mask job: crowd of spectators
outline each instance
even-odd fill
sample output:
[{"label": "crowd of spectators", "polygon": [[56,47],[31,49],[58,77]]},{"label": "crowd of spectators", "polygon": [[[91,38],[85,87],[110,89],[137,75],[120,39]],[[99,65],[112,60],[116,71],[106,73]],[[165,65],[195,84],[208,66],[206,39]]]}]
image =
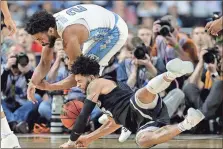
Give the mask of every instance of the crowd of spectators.
[{"label": "crowd of spectators", "polygon": [[[179,58],[190,61],[194,64],[195,69],[192,74],[178,78],[171,84],[169,88],[160,94],[164,101],[171,100],[174,104],[178,104],[179,108],[177,111],[168,111],[170,115],[173,115],[171,119],[173,123],[183,119],[185,112],[190,106],[201,110],[206,117],[204,121],[189,133],[222,133],[222,110],[223,100],[221,91],[223,87],[223,67],[221,64],[223,60],[222,56],[223,52],[222,45],[223,41],[222,37],[214,38],[207,33],[204,28],[205,24],[214,11],[221,11],[222,1],[208,1],[208,6],[206,1],[146,1],[142,2],[138,1],[93,1],[9,1],[9,7],[13,17],[18,27],[16,35],[12,37],[7,37],[3,40],[1,52],[1,79],[2,105],[8,121],[12,130],[18,133],[24,133],[33,132],[34,123],[45,123],[44,127],[48,127],[51,117],[52,97],[52,93],[38,90],[35,96],[39,103],[35,104],[28,100],[26,91],[28,82],[32,75],[34,69],[38,64],[42,47],[28,35],[24,29],[24,24],[27,18],[37,11],[43,9],[53,13],[76,4],[85,3],[92,3],[100,5],[119,14],[128,23],[129,31],[128,40],[121,50],[111,61],[108,67],[104,70],[103,74],[113,76],[119,81],[124,82],[135,91],[147,84],[149,80],[166,71],[165,65],[170,59]],[[69,73],[67,65],[67,57],[63,49],[62,40],[57,40],[54,47],[54,58],[51,69],[46,78],[47,81],[51,83],[57,82],[67,77]],[[75,100],[82,100],[86,97],[78,88],[72,87],[66,96],[66,101]],[[169,36],[164,36],[160,34],[160,19],[166,21],[170,24],[173,29]],[[143,59],[136,58],[134,53],[136,48],[134,41],[140,43],[146,49],[147,53]],[[99,126],[98,119],[102,114],[97,107],[92,113],[91,120],[94,124],[90,126],[92,130]],[[215,51],[214,62],[208,62],[204,57],[205,54],[210,53],[210,50]],[[191,29],[187,32],[183,32],[182,28],[186,27]],[[28,63],[24,62],[24,57],[28,58]]]}]

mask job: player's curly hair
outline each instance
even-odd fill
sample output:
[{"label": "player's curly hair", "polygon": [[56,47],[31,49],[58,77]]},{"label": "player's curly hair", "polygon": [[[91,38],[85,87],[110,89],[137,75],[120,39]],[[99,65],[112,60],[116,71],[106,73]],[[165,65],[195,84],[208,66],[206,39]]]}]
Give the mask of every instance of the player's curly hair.
[{"label": "player's curly hair", "polygon": [[25,29],[29,34],[33,35],[40,32],[44,32],[49,31],[47,30],[51,27],[55,27],[56,25],[56,20],[53,16],[53,15],[44,10],[42,11],[40,11],[33,14],[28,21],[26,25]]},{"label": "player's curly hair", "polygon": [[85,76],[92,75],[96,76],[99,75],[100,67],[100,66],[97,61],[97,60],[91,57],[80,55],[82,56],[79,56],[75,62],[72,67],[71,72],[75,75],[79,74]]}]

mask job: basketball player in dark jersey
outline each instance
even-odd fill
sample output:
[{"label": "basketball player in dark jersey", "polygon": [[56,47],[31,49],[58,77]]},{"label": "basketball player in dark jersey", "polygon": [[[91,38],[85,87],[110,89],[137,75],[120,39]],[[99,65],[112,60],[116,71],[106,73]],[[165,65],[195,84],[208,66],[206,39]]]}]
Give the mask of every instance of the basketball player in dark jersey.
[{"label": "basketball player in dark jersey", "polygon": [[[109,77],[99,77],[99,69],[100,67],[97,61],[88,57],[80,56],[76,61],[72,67],[72,72],[75,76],[75,79],[79,88],[86,93],[87,97],[85,101],[84,106],[73,127],[69,141],[60,146],[61,148],[80,147],[86,147],[93,141],[103,136],[110,134],[122,126],[123,126],[133,132],[136,132],[136,143],[141,147],[150,147],[167,141],[184,131],[190,129],[198,124],[204,117],[202,113],[198,110],[191,108],[188,110],[188,114],[184,121],[175,125],[169,125],[169,117],[166,105],[159,96],[158,93],[166,89],[175,78],[193,72],[193,66],[191,62],[175,59],[167,63],[167,72],[160,75],[154,78],[144,87],[134,93],[128,86]],[[85,125],[95,105],[99,106],[103,112],[109,116],[110,121],[102,125],[100,128],[89,134],[81,136],[85,129]],[[50,84],[43,82],[44,85],[50,86]]]}]

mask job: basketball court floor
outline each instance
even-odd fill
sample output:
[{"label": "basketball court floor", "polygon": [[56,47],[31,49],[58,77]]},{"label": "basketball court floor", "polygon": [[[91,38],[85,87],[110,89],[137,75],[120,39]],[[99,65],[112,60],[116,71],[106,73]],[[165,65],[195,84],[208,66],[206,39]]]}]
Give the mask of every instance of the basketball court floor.
[{"label": "basketball court floor", "polygon": [[[176,137],[172,140],[154,147],[152,148],[222,148],[223,141],[223,137],[219,135],[181,135]],[[58,134],[47,134],[35,135],[31,134],[29,135],[17,135],[19,138],[20,143],[22,148],[57,148],[62,144],[68,140],[69,136],[70,135]],[[117,139],[119,135],[110,135],[108,136],[103,138],[96,141],[88,147],[91,148],[138,148],[138,147],[135,143],[134,139],[134,135],[131,135],[131,136],[127,141],[123,143],[119,143]]]}]

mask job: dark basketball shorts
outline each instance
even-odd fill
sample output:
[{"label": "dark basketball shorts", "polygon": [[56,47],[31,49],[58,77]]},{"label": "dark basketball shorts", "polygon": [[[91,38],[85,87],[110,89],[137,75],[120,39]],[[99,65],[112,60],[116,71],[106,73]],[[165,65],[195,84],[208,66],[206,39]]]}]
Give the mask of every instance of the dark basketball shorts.
[{"label": "dark basketball shorts", "polygon": [[154,131],[168,124],[169,124],[170,120],[166,105],[165,104],[162,100],[162,98],[157,94],[155,98],[154,103],[149,104],[145,104],[141,102],[140,101],[137,97],[137,91],[136,93],[130,100],[130,106],[133,111],[141,118],[138,119],[143,119],[143,120],[140,124],[136,134],[136,143],[138,144],[137,140],[138,140],[140,135],[145,132]]}]

